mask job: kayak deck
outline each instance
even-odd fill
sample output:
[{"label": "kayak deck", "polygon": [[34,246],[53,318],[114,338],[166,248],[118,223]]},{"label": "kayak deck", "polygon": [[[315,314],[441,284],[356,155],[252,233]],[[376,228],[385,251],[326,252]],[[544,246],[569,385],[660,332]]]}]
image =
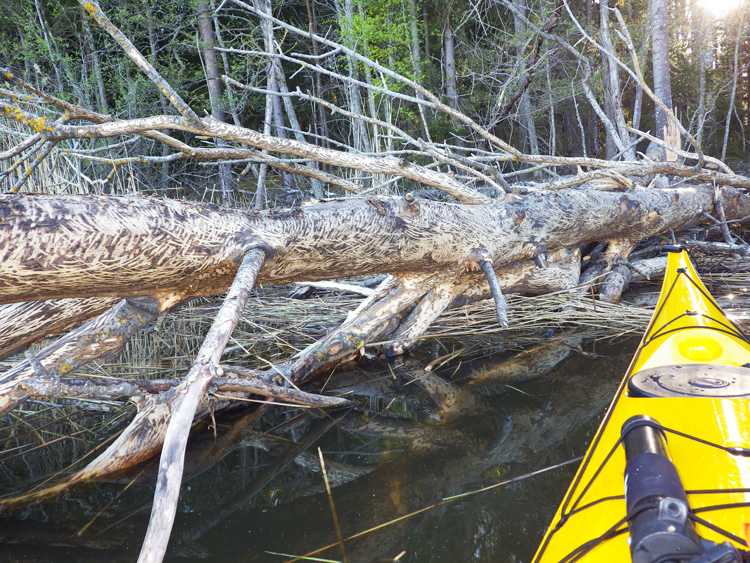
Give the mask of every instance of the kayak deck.
[{"label": "kayak deck", "polygon": [[647,415],[657,420],[664,430],[670,457],[686,490],[696,529],[701,538],[719,543],[729,541],[738,548],[747,549],[746,539],[750,522],[750,459],[721,448],[750,448],[750,367],[750,342],[724,314],[700,281],[685,252],[670,253],[661,295],[654,314],[640,346],[590,447],[544,538],[534,560],[539,563],[583,561],[630,561],[624,482],[626,460],[620,437],[622,425],[634,415]]}]

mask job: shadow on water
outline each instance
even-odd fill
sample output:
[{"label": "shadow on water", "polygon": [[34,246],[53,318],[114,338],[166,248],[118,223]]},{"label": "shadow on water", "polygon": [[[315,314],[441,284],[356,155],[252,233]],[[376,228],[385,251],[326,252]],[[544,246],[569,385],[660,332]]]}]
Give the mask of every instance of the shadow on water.
[{"label": "shadow on water", "polygon": [[[185,478],[168,561],[288,561],[282,554],[303,555],[337,542],[337,535],[318,457],[322,452],[342,537],[346,538],[433,505],[437,506],[344,543],[347,561],[529,561],[576,468],[574,463],[490,490],[444,502],[445,498],[470,492],[582,456],[630,360],[637,341],[587,344],[575,336],[538,347],[507,362],[506,354],[470,361],[454,358],[431,373],[423,368],[432,359],[416,356],[389,365],[377,364],[339,373],[316,383],[330,393],[349,393],[359,408],[345,412],[270,410],[261,415],[235,409],[216,419],[216,434],[209,423],[192,435]],[[67,492],[53,502],[28,507],[3,519],[0,561],[135,561],[149,516],[155,469],[153,464],[118,480]],[[343,560],[342,549],[338,545],[315,555],[323,559]],[[505,384],[520,378],[528,381]]]}]

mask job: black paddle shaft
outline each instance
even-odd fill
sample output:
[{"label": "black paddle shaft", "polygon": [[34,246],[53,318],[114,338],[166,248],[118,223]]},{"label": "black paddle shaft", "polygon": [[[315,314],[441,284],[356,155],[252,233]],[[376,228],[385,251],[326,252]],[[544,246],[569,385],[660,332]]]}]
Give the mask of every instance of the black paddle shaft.
[{"label": "black paddle shaft", "polygon": [[686,493],[675,466],[669,458],[665,435],[656,420],[645,415],[637,415],[624,422],[621,432],[626,456],[625,483],[625,495],[630,536],[630,550],[633,563],[739,562],[741,558],[730,544],[717,545],[711,542],[702,541],[688,517],[690,510]]}]

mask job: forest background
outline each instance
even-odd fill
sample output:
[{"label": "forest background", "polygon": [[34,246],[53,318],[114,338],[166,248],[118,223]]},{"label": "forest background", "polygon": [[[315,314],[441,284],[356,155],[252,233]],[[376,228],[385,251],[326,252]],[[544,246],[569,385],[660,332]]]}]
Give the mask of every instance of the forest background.
[{"label": "forest background", "polygon": [[[350,56],[347,48],[419,84],[496,136],[528,154],[611,158],[635,148],[614,136],[605,120],[617,125],[618,111],[632,128],[659,135],[652,101],[632,77],[614,65],[614,82],[606,56],[594,41],[629,64],[630,55],[612,8],[618,8],[629,31],[647,83],[656,85],[665,67],[671,79],[671,104],[682,123],[708,154],[728,160],[734,167],[747,168],[750,109],[750,49],[744,3],[727,7],[702,0],[607,2],[545,2],[380,0],[284,1],[256,0],[252,2],[102,2],[102,9],[197,113],[274,135],[359,154],[403,156],[419,164],[447,168],[425,150],[426,145],[486,162],[506,173],[528,168],[481,152],[488,145],[461,121],[416,101],[408,85]],[[6,0],[0,18],[0,50],[4,66],[31,84],[72,103],[124,120],[169,113],[169,101],[76,1]],[[127,141],[104,139],[93,144],[73,138],[54,147],[49,165],[60,171],[58,191],[123,193],[129,191],[220,201],[237,197],[257,207],[325,196],[321,182],[277,171],[267,179],[261,157],[222,159],[223,165],[188,158],[149,138],[131,137]],[[6,187],[20,187],[33,160],[22,167],[0,159],[0,179]],[[373,174],[343,169],[335,173],[364,189],[382,184]],[[664,24],[668,27],[669,50],[652,53],[652,27]],[[292,30],[312,31],[346,48],[333,48]],[[46,177],[31,174],[30,190],[51,190]],[[4,123],[5,147],[14,145],[19,132]],[[650,65],[652,54],[668,58],[666,67]],[[286,23],[285,27],[258,16],[266,12]],[[270,203],[262,187],[279,186]],[[201,147],[222,147],[224,142],[203,139]],[[325,184],[329,194],[341,193],[340,184]],[[553,179],[554,172],[536,172],[536,179]],[[310,161],[279,156],[290,164]],[[398,190],[393,179],[380,188]],[[634,146],[645,153],[648,140]]]}]

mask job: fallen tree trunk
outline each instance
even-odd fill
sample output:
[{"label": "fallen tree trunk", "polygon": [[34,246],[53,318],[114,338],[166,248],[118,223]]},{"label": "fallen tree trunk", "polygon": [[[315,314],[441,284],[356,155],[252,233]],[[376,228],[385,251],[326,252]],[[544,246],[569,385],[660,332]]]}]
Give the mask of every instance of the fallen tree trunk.
[{"label": "fallen tree trunk", "polygon": [[[40,300],[126,297],[122,304],[147,303],[149,316],[127,313],[127,330],[111,329],[102,336],[102,324],[120,321],[115,308],[65,337],[49,350],[31,356],[3,376],[0,394],[5,408],[20,403],[29,392],[23,384],[50,373],[57,378],[74,358],[79,364],[119,348],[135,329],[188,298],[224,292],[232,283],[237,302],[217,317],[192,369],[177,390],[166,390],[143,404],[137,416],[116,443],[77,474],[80,481],[116,472],[157,453],[165,440],[172,445],[163,451],[149,538],[144,545],[142,560],[161,561],[174,514],[181,475],[184,446],[195,412],[204,410],[205,393],[213,378],[223,375],[217,364],[252,283],[308,281],[387,272],[391,274],[352,319],[295,357],[265,373],[252,372],[248,375],[266,386],[297,384],[313,373],[356,355],[368,344],[392,338],[391,353],[404,353],[447,306],[489,295],[488,281],[480,267],[495,273],[500,290],[548,291],[577,285],[580,269],[579,244],[605,240],[616,241],[610,254],[627,251],[639,240],[691,224],[714,212],[716,196],[713,186],[658,190],[638,188],[624,193],[566,190],[509,198],[489,204],[471,206],[398,197],[337,200],[290,210],[254,212],[154,198],[17,195],[0,196],[0,303],[28,302],[20,309],[38,310]],[[729,220],[750,217],[750,198],[736,189],[723,189],[723,212]],[[21,321],[6,320],[0,348],[30,341]],[[244,283],[237,274],[243,260],[247,269]],[[55,308],[56,323],[64,323],[66,315]]]},{"label": "fallen tree trunk", "polygon": [[[281,211],[255,212],[153,198],[76,196],[0,195],[0,303],[81,297],[149,295],[159,299],[162,311],[190,296],[218,294],[229,287],[243,254],[254,248],[263,248],[270,256],[258,275],[258,283],[283,283],[387,272],[398,276],[441,271],[457,272],[474,251],[483,247],[491,256],[494,268],[533,258],[537,254],[590,241],[625,239],[634,241],[682,227],[714,208],[714,191],[710,185],[661,190],[638,188],[626,193],[567,190],[473,206],[400,198],[354,198]],[[750,214],[750,199],[738,190],[725,189],[724,204],[727,219],[743,218]]]},{"label": "fallen tree trunk", "polygon": [[[411,197],[350,199],[285,210],[254,212],[154,198],[70,196],[0,195],[0,303],[29,302],[28,309],[39,309],[34,300],[147,296],[156,299],[162,312],[190,297],[225,292],[234,277],[242,256],[256,248],[268,256],[256,279],[261,283],[280,283],[389,272],[401,282],[346,325],[300,356],[292,370],[296,382],[321,368],[346,358],[368,343],[395,333],[394,353],[403,353],[450,303],[489,295],[488,283],[475,262],[480,254],[493,264],[502,290],[549,291],[577,284],[578,256],[558,253],[588,241],[617,240],[625,248],[646,237],[682,227],[714,212],[715,194],[713,186],[698,186],[663,190],[637,189],[624,193],[568,190],[511,198],[488,205],[470,206],[419,200]],[[4,318],[0,349],[31,341],[23,314]],[[723,211],[728,220],[750,216],[750,199],[738,190],[726,188],[723,195]],[[565,275],[528,261],[539,256],[557,256],[551,265],[565,263]],[[404,323],[396,317],[427,295]],[[56,322],[64,324],[64,313],[57,312]]]},{"label": "fallen tree trunk", "polygon": [[[7,358],[24,349],[48,335],[61,332],[78,325],[95,316],[109,309],[120,301],[119,297],[107,297],[103,298],[88,298],[25,302],[9,304],[0,307],[0,334],[4,335],[0,352],[0,360]],[[17,328],[23,326],[23,331]]]}]

